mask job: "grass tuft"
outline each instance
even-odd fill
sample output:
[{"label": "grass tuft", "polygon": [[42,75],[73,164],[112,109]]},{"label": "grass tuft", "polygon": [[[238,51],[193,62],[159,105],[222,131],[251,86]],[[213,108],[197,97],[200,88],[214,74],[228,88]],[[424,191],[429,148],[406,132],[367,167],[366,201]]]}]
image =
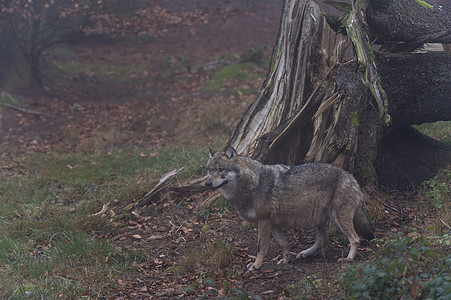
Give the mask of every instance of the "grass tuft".
[{"label": "grass tuft", "polygon": [[435,139],[445,143],[451,143],[451,121],[437,121],[439,122],[429,123],[425,123],[420,125],[416,125],[412,127],[427,135]]},{"label": "grass tuft", "polygon": [[212,271],[216,272],[223,268],[229,266],[233,262],[234,252],[234,248],[226,242],[222,240],[218,240],[212,242],[205,245],[201,249],[197,248],[193,248],[188,251],[184,259],[181,264],[182,269],[186,272],[189,273],[195,272],[200,266],[207,267]]},{"label": "grass tuft", "polygon": [[248,62],[245,63],[239,63],[230,65],[225,67],[221,70],[217,72],[214,76],[202,89],[202,91],[218,90],[223,87],[224,84],[236,78],[246,79],[247,78],[252,78],[257,75],[248,72],[256,68],[256,64]]}]

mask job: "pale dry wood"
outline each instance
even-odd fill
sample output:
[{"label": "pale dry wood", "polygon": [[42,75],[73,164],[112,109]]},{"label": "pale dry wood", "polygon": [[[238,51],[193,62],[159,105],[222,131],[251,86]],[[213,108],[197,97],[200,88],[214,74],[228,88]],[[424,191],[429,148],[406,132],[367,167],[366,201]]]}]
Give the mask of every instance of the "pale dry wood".
[{"label": "pale dry wood", "polygon": [[241,154],[251,155],[260,137],[272,131],[283,123],[297,115],[308,104],[308,100],[314,90],[329,71],[342,57],[344,46],[344,38],[340,37],[333,32],[327,24],[318,6],[312,1],[286,1],[283,12],[278,39],[274,48],[269,72],[260,94],[254,103],[245,114],[232,137],[230,144]]}]

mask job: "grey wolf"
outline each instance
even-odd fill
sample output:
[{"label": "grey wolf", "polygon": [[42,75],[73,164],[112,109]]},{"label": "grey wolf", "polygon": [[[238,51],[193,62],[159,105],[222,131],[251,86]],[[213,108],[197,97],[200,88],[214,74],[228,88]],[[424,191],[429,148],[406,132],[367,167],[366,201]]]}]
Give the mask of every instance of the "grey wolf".
[{"label": "grey wolf", "polygon": [[285,165],[266,165],[248,157],[238,155],[235,149],[229,146],[224,152],[216,152],[210,148],[210,156],[206,166],[208,177],[205,184],[213,190],[219,190],[225,199],[229,201],[241,218],[250,222],[257,224],[258,234],[257,256],[255,262],[248,264],[247,268],[252,271],[260,268],[267,251],[271,238],[271,234],[282,249],[282,259],[277,263],[289,263],[289,245],[283,233],[281,228],[316,228],[316,240],[313,246],[297,254],[296,258],[304,258],[310,255],[322,247],[326,240],[326,225],[331,218],[349,240],[350,248],[349,255],[341,260],[349,261],[354,259],[360,240],[359,235],[369,240],[374,238],[372,227],[363,210],[363,195],[357,182],[351,174],[341,169],[325,163],[315,162],[292,167]]}]

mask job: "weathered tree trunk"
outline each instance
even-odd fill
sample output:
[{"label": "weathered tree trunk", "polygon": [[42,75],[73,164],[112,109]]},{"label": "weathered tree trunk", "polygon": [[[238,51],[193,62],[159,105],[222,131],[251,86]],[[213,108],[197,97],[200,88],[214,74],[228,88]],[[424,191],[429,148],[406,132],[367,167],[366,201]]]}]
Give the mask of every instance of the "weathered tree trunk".
[{"label": "weathered tree trunk", "polygon": [[[278,38],[274,48],[269,72],[259,97],[246,113],[239,124],[230,142],[240,153],[251,154],[255,157],[269,161],[268,157],[269,148],[261,146],[267,141],[271,142],[283,131],[282,124],[295,120],[299,120],[305,114],[313,115],[321,101],[316,101],[310,95],[318,94],[321,82],[326,80],[332,68],[341,59],[347,44],[343,38],[337,35],[330,29],[316,4],[310,1],[285,1]],[[298,151],[302,145],[294,146],[288,147],[286,151],[294,150],[286,162],[293,163],[300,161],[305,154]],[[298,140],[305,140],[304,133],[311,135],[312,120],[304,124],[308,129],[302,132]],[[333,94],[334,86],[330,86],[322,94]],[[268,133],[272,137],[264,138]],[[290,143],[295,143],[293,138]]]},{"label": "weathered tree trunk", "polygon": [[[441,12],[430,13],[429,8],[407,0],[382,1],[354,0],[352,10],[343,18],[348,36],[357,59],[345,62],[345,50],[349,44],[329,27],[314,1],[286,0],[284,4],[278,39],[274,48],[269,72],[259,97],[244,115],[229,143],[241,153],[250,155],[267,163],[297,164],[310,161],[325,161],[353,172],[360,181],[404,188],[422,181],[451,159],[450,147],[431,142],[409,129],[408,125],[451,119],[450,89],[451,85],[451,53],[399,54],[375,53],[370,44],[370,33],[379,32],[384,21],[383,13],[391,8],[389,17],[399,20],[399,32],[391,33],[389,38],[398,38],[405,43],[414,43],[434,41],[445,42],[449,36],[449,23],[444,27],[437,28],[431,25],[437,16],[442,16]],[[426,16],[422,24],[414,24],[420,34],[411,40],[409,31],[402,32],[402,27],[421,16],[422,11]],[[399,6],[416,13],[411,17],[399,17]],[[408,155],[402,156],[407,147],[414,147],[424,153],[433,153],[432,157],[410,150]],[[419,163],[423,165],[418,168],[407,167]],[[378,36],[382,43],[385,37]],[[397,178],[392,181],[388,176]]]}]

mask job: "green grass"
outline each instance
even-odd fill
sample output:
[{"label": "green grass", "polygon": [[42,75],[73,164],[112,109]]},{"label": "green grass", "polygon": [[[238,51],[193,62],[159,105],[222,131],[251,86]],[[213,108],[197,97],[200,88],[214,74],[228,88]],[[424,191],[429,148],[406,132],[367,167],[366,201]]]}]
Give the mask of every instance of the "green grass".
[{"label": "green grass", "polygon": [[73,50],[69,47],[65,45],[60,45],[56,47],[52,50],[52,52],[53,54],[59,57],[70,58],[76,57],[77,53],[77,52]]},{"label": "green grass", "polygon": [[[12,95],[8,93],[4,92],[1,92],[0,95],[0,103],[1,103],[13,106],[20,106],[20,102]],[[0,106],[0,112],[4,111],[3,110],[3,106]]]},{"label": "green grass", "polygon": [[414,128],[427,135],[442,142],[449,143],[451,143],[451,121],[437,121],[439,122],[420,124],[422,125],[413,126]]},{"label": "green grass", "polygon": [[115,232],[113,226],[104,218],[89,216],[101,209],[102,205],[115,199],[122,203],[126,203],[140,197],[150,190],[164,173],[175,168],[184,168],[177,179],[181,181],[201,175],[208,151],[204,149],[156,149],[147,154],[140,151],[125,151],[114,154],[97,153],[89,155],[52,153],[26,155],[20,159],[22,166],[28,171],[26,175],[9,175],[0,182],[0,298],[7,290],[12,299],[36,298],[53,299],[63,294],[65,299],[79,299],[83,296],[98,292],[105,292],[118,275],[130,274],[134,272],[133,263],[146,261],[152,257],[150,251],[146,253],[118,250],[111,241],[103,237]]},{"label": "green grass", "polygon": [[[134,277],[135,265],[152,259],[152,251],[118,249],[109,238],[117,230],[106,218],[92,217],[105,204],[115,200],[123,205],[141,197],[152,188],[162,175],[170,170],[184,168],[177,177],[180,183],[203,174],[208,151],[204,148],[192,149],[175,148],[169,149],[135,150],[123,151],[110,154],[99,152],[91,154],[53,152],[15,156],[11,149],[2,149],[4,164],[19,165],[23,171],[17,171],[12,174],[0,169],[0,184],[0,298],[8,293],[11,299],[54,299],[62,295],[67,299],[76,299],[100,293],[104,296],[117,279],[126,276]],[[228,245],[211,243],[201,249],[208,259],[204,259],[212,270],[223,264],[229,264],[232,250]],[[449,134],[449,123],[445,122],[437,125],[433,124],[429,132],[439,140]],[[194,258],[182,269],[188,269],[196,266],[198,262]],[[311,282],[304,283],[302,292],[310,289]],[[442,208],[444,221],[448,222],[446,211]],[[426,126],[422,125],[420,130],[426,130]]]},{"label": "green grass", "polygon": [[20,106],[20,102],[12,95],[10,94],[5,92],[1,92],[0,95],[0,102],[14,106]]},{"label": "green grass", "polygon": [[433,6],[425,1],[419,0],[415,0],[415,2],[424,7],[432,10],[433,8]]},{"label": "green grass", "polygon": [[249,78],[255,78],[258,76],[248,71],[250,71],[256,68],[256,63],[246,62],[248,63],[239,63],[230,65],[225,67],[216,73],[212,79],[202,88],[203,91],[214,90],[218,90],[223,87],[224,84],[236,78],[246,79]]}]

